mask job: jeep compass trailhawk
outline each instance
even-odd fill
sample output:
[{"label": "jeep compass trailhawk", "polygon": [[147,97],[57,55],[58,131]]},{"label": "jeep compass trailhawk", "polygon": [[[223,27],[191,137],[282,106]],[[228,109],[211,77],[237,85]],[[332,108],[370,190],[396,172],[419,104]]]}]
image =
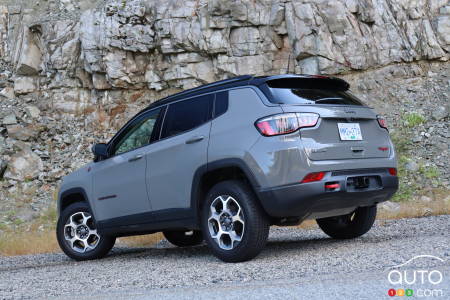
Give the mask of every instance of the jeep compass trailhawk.
[{"label": "jeep compass trailhawk", "polygon": [[212,83],[173,95],[153,103],[133,117],[107,144],[97,144],[93,147],[94,161],[64,178],[59,191],[57,236],[60,247],[69,256],[77,261],[104,257],[114,245],[116,237],[162,232],[169,242],[181,247],[201,244],[205,240],[214,255],[226,262],[237,262],[252,259],[261,251],[267,240],[270,225],[296,225],[307,219],[315,219],[322,230],[332,238],[341,239],[355,238],[366,233],[374,223],[378,203],[385,201],[395,193],[398,187],[395,152],[384,119],[348,92],[349,84],[341,79],[321,76],[299,75],[287,75],[256,77],[247,75]]}]

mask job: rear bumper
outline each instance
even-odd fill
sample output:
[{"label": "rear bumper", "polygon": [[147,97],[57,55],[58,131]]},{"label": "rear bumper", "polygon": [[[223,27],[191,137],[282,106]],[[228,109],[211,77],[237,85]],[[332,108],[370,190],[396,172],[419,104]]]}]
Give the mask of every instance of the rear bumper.
[{"label": "rear bumper", "polygon": [[[322,181],[307,183],[297,184],[261,190],[257,193],[263,207],[269,216],[274,217],[298,217],[301,219],[314,219],[340,215],[349,213],[358,207],[369,206],[388,200],[394,195],[398,188],[398,177],[390,175],[387,169],[375,169],[367,170],[356,170],[328,172]],[[352,184],[353,178],[362,176],[371,177],[369,187],[357,189]],[[339,184],[339,188],[331,190],[324,187],[326,183]]]}]

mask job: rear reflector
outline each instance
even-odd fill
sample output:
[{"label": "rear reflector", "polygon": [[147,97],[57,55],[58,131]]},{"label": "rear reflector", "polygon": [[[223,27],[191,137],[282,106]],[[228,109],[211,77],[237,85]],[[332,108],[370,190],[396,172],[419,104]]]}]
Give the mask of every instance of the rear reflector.
[{"label": "rear reflector", "polygon": [[317,172],[315,173],[310,173],[304,177],[301,183],[305,183],[319,181],[323,179],[325,175],[325,172]]},{"label": "rear reflector", "polygon": [[388,170],[390,175],[395,176],[397,176],[397,169],[395,168],[389,168]]},{"label": "rear reflector", "polygon": [[329,184],[325,184],[325,188],[328,189],[336,189],[340,187],[340,184],[338,183],[327,183]]},{"label": "rear reflector", "polygon": [[301,128],[309,127],[313,127],[318,123],[319,115],[315,113],[285,113],[283,114],[279,114],[266,117],[260,119],[255,122],[255,126],[262,135],[267,136],[273,136],[287,134],[294,132]]}]

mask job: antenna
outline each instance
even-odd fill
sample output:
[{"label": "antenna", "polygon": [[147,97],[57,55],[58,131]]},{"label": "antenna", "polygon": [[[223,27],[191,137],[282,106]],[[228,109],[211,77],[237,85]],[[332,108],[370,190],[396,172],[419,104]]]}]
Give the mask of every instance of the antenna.
[{"label": "antenna", "polygon": [[286,74],[290,73],[289,72],[289,68],[290,70],[289,66],[290,68],[290,58],[291,54],[289,52],[287,67]]}]

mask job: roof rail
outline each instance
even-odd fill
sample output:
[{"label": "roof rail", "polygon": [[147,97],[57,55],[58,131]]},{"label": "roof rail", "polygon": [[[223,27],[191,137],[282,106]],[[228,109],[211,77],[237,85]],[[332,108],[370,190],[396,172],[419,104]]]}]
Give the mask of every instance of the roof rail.
[{"label": "roof rail", "polygon": [[[222,80],[207,84],[183,91],[173,95],[174,96],[180,96],[197,91],[199,91],[208,88],[214,87],[240,81],[247,80],[249,80],[254,77],[250,75],[242,75],[235,77],[231,78]],[[167,97],[170,98],[171,96]]]},{"label": "roof rail", "polygon": [[254,77],[250,75],[242,75],[235,77],[203,85],[183,91],[166,97],[158,100],[152,103],[146,108],[144,110],[160,105],[166,104],[176,100],[186,95],[192,94],[195,95],[199,93],[204,90],[213,88],[234,83],[238,83],[239,81],[243,81],[247,80],[249,81]]}]

